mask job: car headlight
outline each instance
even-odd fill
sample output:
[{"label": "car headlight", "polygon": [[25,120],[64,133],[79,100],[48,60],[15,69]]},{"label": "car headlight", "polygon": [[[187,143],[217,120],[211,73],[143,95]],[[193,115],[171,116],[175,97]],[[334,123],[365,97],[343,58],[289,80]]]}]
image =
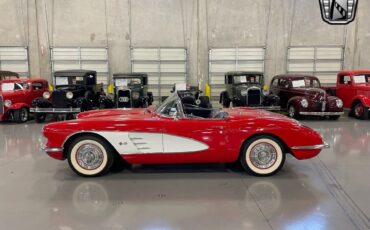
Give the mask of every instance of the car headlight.
[{"label": "car headlight", "polygon": [[43,93],[43,98],[48,99],[50,98],[50,92],[47,92],[47,91]]},{"label": "car headlight", "polygon": [[248,92],[248,90],[242,90],[241,93],[242,96],[247,96]]},{"label": "car headlight", "polygon": [[10,107],[12,104],[11,100],[5,100],[4,103],[5,107]]},{"label": "car headlight", "polygon": [[67,100],[68,99],[72,99],[73,97],[73,93],[69,91],[66,93]]},{"label": "car headlight", "polygon": [[336,105],[338,108],[342,108],[343,106],[343,101],[340,99],[336,99]]},{"label": "car headlight", "polygon": [[301,101],[301,105],[303,108],[307,108],[308,107],[308,103],[307,99],[302,99]]},{"label": "car headlight", "polygon": [[132,98],[136,100],[139,99],[140,95],[139,92],[133,92],[132,94]]}]

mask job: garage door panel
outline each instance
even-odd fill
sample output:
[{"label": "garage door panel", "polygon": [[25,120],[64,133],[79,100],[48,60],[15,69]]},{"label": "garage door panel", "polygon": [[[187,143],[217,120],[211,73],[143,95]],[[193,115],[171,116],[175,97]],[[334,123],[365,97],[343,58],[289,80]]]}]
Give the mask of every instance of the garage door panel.
[{"label": "garage door panel", "polygon": [[172,85],[176,83],[184,83],[186,82],[186,78],[185,75],[162,75],[160,81],[162,85]]},{"label": "garage door panel", "polygon": [[140,61],[141,60],[145,60],[149,61],[150,60],[154,61],[158,60],[159,55],[158,50],[159,49],[153,48],[134,48],[131,53],[132,57],[131,56],[132,60]]},{"label": "garage door panel", "polygon": [[318,73],[315,75],[319,78],[322,85],[332,85],[336,82],[337,76],[337,74],[333,73]]},{"label": "garage door panel", "polygon": [[80,69],[80,65],[79,61],[54,61],[53,66],[53,70],[54,72],[57,71],[69,69]]},{"label": "garage door panel", "polygon": [[93,60],[98,61],[96,60],[105,61],[109,58],[108,57],[107,50],[106,49],[96,48],[82,48],[81,51],[81,59],[84,60]]},{"label": "garage door panel", "polygon": [[329,71],[331,72],[335,72],[341,69],[342,67],[342,66],[341,62],[317,62],[316,65],[316,71],[321,72]]},{"label": "garage door panel", "polygon": [[236,68],[235,61],[225,61],[223,62],[213,62],[210,64],[210,68],[209,68],[211,73],[223,73],[231,71],[234,71]]},{"label": "garage door panel", "polygon": [[58,61],[61,60],[69,61],[72,60],[79,60],[80,58],[79,49],[77,48],[53,48],[52,51],[52,60]]},{"label": "garage door panel", "polygon": [[236,58],[236,53],[235,48],[219,48],[217,49],[211,49],[210,52],[209,59],[213,61],[222,60],[226,60],[224,61],[231,60],[235,60]]},{"label": "garage door panel", "polygon": [[312,62],[296,62],[292,63],[289,63],[288,66],[288,71],[291,72],[314,72],[314,63]]},{"label": "garage door panel", "polygon": [[28,55],[28,51],[26,47],[0,47],[0,70],[5,70],[17,72],[20,76],[24,77],[28,77],[29,76]]},{"label": "garage door panel", "polygon": [[264,63],[260,61],[247,61],[249,62],[244,61],[240,61],[238,64],[238,70],[241,71],[252,71],[263,72],[264,70]]},{"label": "garage door panel", "polygon": [[185,73],[186,71],[186,64],[184,63],[162,63],[161,62],[160,67],[161,72],[166,73]]},{"label": "garage door panel", "polygon": [[214,74],[213,73],[212,78],[209,79],[210,84],[213,85],[219,85],[224,84],[224,74]]},{"label": "garage door panel", "polygon": [[157,63],[153,63],[147,62],[145,63],[133,63],[132,66],[132,72],[136,72],[153,73],[158,73],[159,71],[159,65]]},{"label": "garage door panel", "polygon": [[262,61],[264,60],[265,50],[261,48],[242,48],[238,49],[238,60],[257,60]]},{"label": "garage door panel", "polygon": [[308,60],[312,59],[312,61],[315,57],[315,49],[312,47],[304,47],[302,48],[289,48],[288,53],[288,59],[295,60]]},{"label": "garage door panel", "polygon": [[160,49],[160,57],[161,61],[185,61],[186,59],[186,50],[184,49]]},{"label": "garage door panel", "polygon": [[84,69],[88,69],[88,70],[92,69],[98,72],[101,72],[108,73],[108,63],[95,61],[83,61],[81,64],[81,68]]},{"label": "garage door panel", "polygon": [[316,58],[321,60],[330,59],[341,60],[342,58],[343,52],[342,54],[343,50],[341,47],[332,47],[328,48],[322,47],[318,47],[316,53]]}]

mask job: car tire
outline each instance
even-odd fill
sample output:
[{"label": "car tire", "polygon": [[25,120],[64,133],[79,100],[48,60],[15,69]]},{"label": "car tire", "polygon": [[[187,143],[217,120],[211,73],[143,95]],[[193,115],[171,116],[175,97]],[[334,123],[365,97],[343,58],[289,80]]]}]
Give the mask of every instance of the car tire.
[{"label": "car tire", "polygon": [[41,113],[39,114],[35,114],[35,121],[38,123],[43,123],[46,119],[46,114]]},{"label": "car tire", "polygon": [[15,110],[14,109],[13,117],[14,115],[14,120],[18,123],[23,123],[27,121],[28,119],[29,113],[27,108],[26,107],[22,107],[22,108]]},{"label": "car tire", "polygon": [[274,137],[266,135],[260,135],[252,138],[246,141],[242,148],[240,156],[240,162],[245,170],[250,174],[257,176],[270,176],[276,174],[282,167],[284,165],[285,159],[284,147],[280,140]]},{"label": "car tire", "polygon": [[363,120],[368,118],[369,114],[369,108],[365,107],[359,100],[358,103],[357,101],[353,107],[353,111],[352,113],[355,117],[355,118]]},{"label": "car tire", "polygon": [[297,119],[297,120],[301,118],[301,117],[298,112],[295,106],[293,105],[289,105],[288,108],[288,116],[292,118]]},{"label": "car tire", "polygon": [[104,175],[108,173],[112,166],[114,161],[114,149],[104,140],[98,137],[90,135],[85,135],[77,138],[68,146],[67,150],[67,154],[68,162],[73,171],[77,174],[81,176],[88,177],[96,177]]}]

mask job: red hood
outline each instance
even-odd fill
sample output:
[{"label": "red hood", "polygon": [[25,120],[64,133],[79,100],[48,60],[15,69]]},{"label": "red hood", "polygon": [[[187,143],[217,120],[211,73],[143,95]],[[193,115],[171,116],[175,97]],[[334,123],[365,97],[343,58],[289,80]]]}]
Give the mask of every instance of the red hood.
[{"label": "red hood", "polygon": [[228,112],[230,116],[236,119],[253,119],[251,120],[259,119],[263,119],[281,121],[290,122],[295,121],[295,120],[281,114],[270,112],[265,110],[252,108],[248,107],[237,107],[239,108],[224,109],[224,111]]}]

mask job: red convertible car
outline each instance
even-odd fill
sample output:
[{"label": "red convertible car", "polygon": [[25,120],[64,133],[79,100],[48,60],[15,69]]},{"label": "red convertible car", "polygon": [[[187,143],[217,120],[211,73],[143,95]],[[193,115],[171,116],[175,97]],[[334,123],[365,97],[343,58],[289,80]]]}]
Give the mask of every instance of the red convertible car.
[{"label": "red convertible car", "polygon": [[[61,160],[68,159],[69,165],[80,176],[99,176],[108,172],[115,161],[123,159],[126,163],[135,164],[163,164],[186,163],[203,163],[240,162],[247,172],[259,176],[267,176],[272,175],[279,171],[285,162],[285,153],[291,153],[296,159],[306,159],[314,157],[320,153],[321,149],[328,147],[319,134],[311,129],[302,125],[297,121],[271,112],[250,108],[213,109],[200,107],[190,104],[184,104],[176,92],[163,102],[157,109],[153,107],[136,109],[113,109],[84,112],[79,114],[76,120],[52,123],[44,125],[43,134],[48,139],[44,149],[49,156]],[[193,115],[196,110],[198,116]]]}]

